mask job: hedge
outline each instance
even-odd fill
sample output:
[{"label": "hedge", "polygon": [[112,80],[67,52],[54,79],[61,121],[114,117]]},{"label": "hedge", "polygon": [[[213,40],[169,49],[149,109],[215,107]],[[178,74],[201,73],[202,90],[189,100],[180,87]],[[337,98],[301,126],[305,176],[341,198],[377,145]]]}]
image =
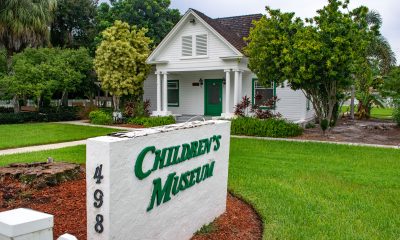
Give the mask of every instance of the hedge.
[{"label": "hedge", "polygon": [[301,135],[303,132],[303,128],[296,124],[288,122],[282,119],[265,119],[265,120],[247,117],[241,117],[232,120],[231,127],[231,134],[234,135],[259,136],[260,137],[272,137],[276,138],[287,137],[292,137]]},{"label": "hedge", "polygon": [[78,108],[58,108],[60,109],[52,108],[44,109],[39,112],[31,112],[9,113],[0,113],[0,124],[14,124],[30,122],[47,122],[68,121],[75,120],[79,119],[77,112],[78,112]]},{"label": "hedge", "polygon": [[90,111],[89,117],[90,121],[92,124],[105,125],[110,125],[113,123],[113,119],[110,113],[100,110],[96,110],[91,112]]},{"label": "hedge", "polygon": [[172,116],[166,116],[164,117],[150,117],[132,118],[128,119],[128,123],[133,124],[139,125],[143,125],[145,127],[152,127],[159,126],[168,125],[176,123],[175,118]]}]

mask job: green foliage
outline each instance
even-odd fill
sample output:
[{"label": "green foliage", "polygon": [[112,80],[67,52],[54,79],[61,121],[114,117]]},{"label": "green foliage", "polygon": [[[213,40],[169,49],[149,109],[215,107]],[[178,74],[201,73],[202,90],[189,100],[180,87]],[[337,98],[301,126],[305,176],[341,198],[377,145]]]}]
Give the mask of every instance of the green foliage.
[{"label": "green foliage", "polygon": [[102,84],[103,89],[111,92],[114,96],[114,110],[119,111],[119,96],[126,95],[141,96],[143,92],[143,83],[147,76],[150,70],[150,66],[145,63],[150,51],[149,45],[151,41],[145,34],[147,30],[143,29],[138,30],[136,26],[130,26],[126,23],[120,21],[116,21],[113,26],[107,29],[103,33],[103,40],[96,51],[95,64],[95,69]]},{"label": "green foliage", "polygon": [[398,106],[394,109],[393,114],[393,119],[397,124],[400,128],[400,106]]},{"label": "green foliage", "polygon": [[331,122],[336,121],[334,112],[339,102],[338,97],[351,85],[351,76],[360,69],[360,63],[363,59],[365,50],[369,42],[369,35],[365,18],[366,18],[367,8],[361,7],[349,12],[347,9],[348,1],[331,0],[323,9],[319,10],[314,18],[304,21],[295,17],[293,13],[282,13],[278,10],[273,10],[267,6],[268,16],[264,16],[260,21],[256,22],[254,27],[251,31],[248,39],[251,43],[244,49],[250,58],[249,67],[258,77],[260,83],[265,84],[273,80],[280,84],[287,81],[293,90],[301,89],[312,102],[319,120],[327,119]]},{"label": "green foliage", "polygon": [[382,90],[383,95],[386,97],[391,97],[394,101],[394,103],[400,104],[400,66],[396,66],[398,67],[393,67],[389,73],[389,74],[384,77],[384,82]]},{"label": "green foliage", "polygon": [[15,55],[13,63],[13,75],[7,75],[0,78],[0,86],[7,95],[15,95],[28,97],[31,96],[36,99],[39,107],[41,99],[47,96],[52,96],[55,91],[64,92],[75,91],[84,79],[88,78],[92,65],[92,61],[86,49],[82,48],[75,50],[70,49],[48,48],[27,48],[22,52]]},{"label": "green foliage", "polygon": [[105,112],[101,110],[96,110],[89,113],[89,119],[92,124],[103,125],[110,125],[113,123],[113,119],[110,113]]},{"label": "green foliage", "polygon": [[303,133],[303,129],[298,125],[293,123],[289,123],[282,119],[260,119],[245,117],[238,117],[240,118],[233,119],[231,125],[231,133],[234,135],[259,136],[260,137],[276,137],[274,138],[299,136]]},{"label": "green foliage", "polygon": [[176,123],[175,118],[172,116],[166,116],[162,117],[136,117],[128,119],[128,123],[137,125],[141,125],[147,128],[148,127],[154,127],[159,126],[168,125]]},{"label": "green foliage", "polygon": [[326,119],[322,119],[320,122],[320,126],[323,132],[326,133],[324,132],[328,129],[329,125],[329,121]]},{"label": "green foliage", "polygon": [[179,10],[169,8],[170,4],[170,0],[117,0],[115,1],[111,1],[111,6],[105,3],[100,4],[98,8],[98,14],[97,19],[99,32],[111,26],[116,20],[120,20],[131,25],[135,25],[139,28],[144,28],[148,29],[148,37],[152,39],[154,45],[157,45],[169,32],[180,19],[180,15]]},{"label": "green foliage", "polygon": [[95,21],[97,9],[97,1],[93,0],[58,0],[54,20],[51,26],[51,42],[53,46],[73,48],[81,47],[94,48],[93,44],[96,33]]},{"label": "green foliage", "polygon": [[212,223],[205,225],[202,226],[195,234],[195,235],[199,235],[199,236],[203,235],[207,235],[214,232],[218,230],[218,227],[215,222],[212,222]]},{"label": "green foliage", "polygon": [[77,108],[51,108],[47,109],[43,109],[39,112],[29,112],[9,113],[11,112],[5,113],[0,113],[0,124],[14,124],[34,122],[51,122],[66,121],[70,121],[79,119],[77,112]]}]

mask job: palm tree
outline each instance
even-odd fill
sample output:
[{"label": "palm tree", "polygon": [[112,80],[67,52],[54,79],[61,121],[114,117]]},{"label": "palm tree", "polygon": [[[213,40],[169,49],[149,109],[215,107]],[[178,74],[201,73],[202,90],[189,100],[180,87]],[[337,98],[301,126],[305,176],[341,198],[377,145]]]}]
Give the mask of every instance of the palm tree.
[{"label": "palm tree", "polygon": [[2,0],[0,3],[0,43],[7,49],[7,64],[10,69],[13,54],[21,51],[28,46],[36,47],[41,45],[47,41],[49,33],[49,26],[51,22],[56,5],[56,0]]},{"label": "palm tree", "polygon": [[[36,47],[44,44],[48,40],[50,23],[53,17],[53,13],[56,7],[56,0],[0,0],[0,46],[3,45],[6,50],[7,72],[11,74],[12,56],[27,47]],[[14,95],[14,111],[17,112],[19,111],[18,97]]]},{"label": "palm tree", "polygon": [[[381,102],[378,95],[376,95],[375,87],[379,86],[379,79],[382,79],[382,76],[387,74],[396,63],[395,55],[388,41],[381,35],[379,31],[382,25],[382,19],[379,13],[371,9],[367,14],[366,19],[370,31],[374,33],[374,36],[371,40],[367,49],[365,63],[366,71],[357,76],[357,87],[359,104],[358,106],[359,118],[369,118],[371,107],[374,104],[378,106],[382,106]],[[352,101],[351,112],[354,112],[354,101],[353,99],[354,95],[352,92]],[[353,87],[351,91],[355,91]]]}]

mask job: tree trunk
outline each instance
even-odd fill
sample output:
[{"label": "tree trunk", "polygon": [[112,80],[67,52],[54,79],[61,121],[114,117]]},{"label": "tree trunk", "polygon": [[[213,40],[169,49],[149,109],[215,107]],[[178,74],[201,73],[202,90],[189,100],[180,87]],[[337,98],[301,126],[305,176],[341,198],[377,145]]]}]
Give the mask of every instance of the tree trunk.
[{"label": "tree trunk", "polygon": [[350,117],[353,121],[354,119],[355,105],[354,100],[355,102],[355,87],[353,84],[351,87],[351,96],[350,111]]},{"label": "tree trunk", "polygon": [[119,112],[120,108],[119,110],[120,98],[120,97],[115,95],[113,95],[113,102],[114,112]]},{"label": "tree trunk", "polygon": [[19,99],[18,95],[14,95],[13,100],[14,109],[14,113],[18,113],[20,112]]},{"label": "tree trunk", "polygon": [[62,93],[61,104],[63,107],[68,107],[68,93],[65,89]]},{"label": "tree trunk", "polygon": [[9,75],[12,71],[12,59],[14,52],[12,49],[7,49],[6,64],[7,62],[7,72]]}]

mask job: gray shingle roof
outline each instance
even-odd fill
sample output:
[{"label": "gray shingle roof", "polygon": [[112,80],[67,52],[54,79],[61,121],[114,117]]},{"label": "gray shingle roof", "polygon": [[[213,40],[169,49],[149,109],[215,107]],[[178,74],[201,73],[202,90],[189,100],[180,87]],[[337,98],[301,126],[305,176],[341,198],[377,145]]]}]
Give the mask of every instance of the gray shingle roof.
[{"label": "gray shingle roof", "polygon": [[243,48],[248,44],[244,40],[245,37],[248,37],[250,29],[253,25],[253,20],[259,20],[262,16],[262,14],[257,14],[238,16],[219,18],[212,19],[203,13],[194,9],[190,9],[193,11],[213,28],[221,35],[238,50],[243,53]]}]

